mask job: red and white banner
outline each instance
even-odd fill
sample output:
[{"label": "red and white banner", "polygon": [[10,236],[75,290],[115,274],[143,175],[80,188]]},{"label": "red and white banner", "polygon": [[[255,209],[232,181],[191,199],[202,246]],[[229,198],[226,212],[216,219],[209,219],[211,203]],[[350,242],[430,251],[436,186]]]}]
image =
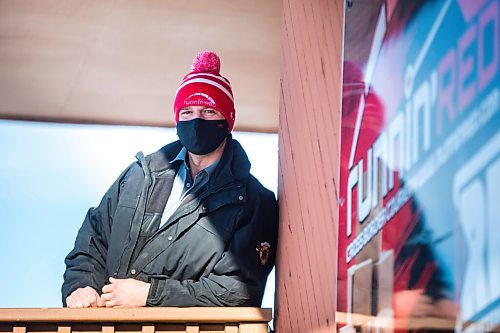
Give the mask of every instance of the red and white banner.
[{"label": "red and white banner", "polygon": [[[341,163],[338,274],[338,311],[410,323],[413,318],[432,317],[448,318],[454,322],[456,331],[492,331],[500,327],[500,241],[494,241],[500,234],[500,82],[499,72],[500,50],[500,5],[498,0],[476,0],[408,1],[387,0],[368,2],[354,1],[346,13],[344,59],[341,147]],[[338,328],[346,332],[357,328],[349,324]]]}]

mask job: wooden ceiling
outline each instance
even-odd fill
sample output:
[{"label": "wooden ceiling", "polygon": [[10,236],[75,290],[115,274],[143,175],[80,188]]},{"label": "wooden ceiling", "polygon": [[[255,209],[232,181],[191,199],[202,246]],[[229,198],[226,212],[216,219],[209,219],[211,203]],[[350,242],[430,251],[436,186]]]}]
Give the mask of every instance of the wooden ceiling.
[{"label": "wooden ceiling", "polygon": [[215,50],[221,57],[221,73],[231,81],[237,110],[236,130],[264,132],[277,132],[279,99],[281,19],[281,0],[119,0],[0,0],[0,118],[79,123],[173,126],[172,109],[174,94],[182,77],[189,71],[192,60],[198,51]]}]

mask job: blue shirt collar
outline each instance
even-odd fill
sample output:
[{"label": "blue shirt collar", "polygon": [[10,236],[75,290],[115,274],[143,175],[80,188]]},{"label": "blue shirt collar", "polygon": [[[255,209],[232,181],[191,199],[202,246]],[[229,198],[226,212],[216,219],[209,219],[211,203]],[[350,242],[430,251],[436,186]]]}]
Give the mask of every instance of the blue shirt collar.
[{"label": "blue shirt collar", "polygon": [[[171,164],[175,162],[180,162],[182,161],[186,170],[190,170],[187,161],[188,156],[187,154],[187,150],[184,146],[182,148],[177,155],[172,161],[170,161]],[[201,171],[199,172],[206,172],[206,173],[209,177],[212,175],[220,160],[220,157],[219,159]]]}]

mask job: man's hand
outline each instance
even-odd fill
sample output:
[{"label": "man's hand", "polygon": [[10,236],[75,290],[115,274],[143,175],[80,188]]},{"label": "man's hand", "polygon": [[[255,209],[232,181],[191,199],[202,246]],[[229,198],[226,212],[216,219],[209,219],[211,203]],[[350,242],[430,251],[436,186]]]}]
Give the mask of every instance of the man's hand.
[{"label": "man's hand", "polygon": [[149,283],[144,282],[129,278],[130,279],[117,279],[110,277],[109,279],[110,283],[102,288],[102,294],[101,298],[105,303],[105,307],[111,307],[124,306],[128,307],[141,306],[145,306],[150,287]]},{"label": "man's hand", "polygon": [[100,297],[96,290],[91,287],[87,286],[87,287],[77,289],[70,294],[66,299],[67,307],[70,308],[76,308],[97,307],[101,307],[105,306],[105,302]]}]

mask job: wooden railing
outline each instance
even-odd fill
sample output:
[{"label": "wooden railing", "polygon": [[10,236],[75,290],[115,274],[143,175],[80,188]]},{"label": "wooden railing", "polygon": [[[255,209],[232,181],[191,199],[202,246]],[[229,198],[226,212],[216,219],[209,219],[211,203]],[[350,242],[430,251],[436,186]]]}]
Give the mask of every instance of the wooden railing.
[{"label": "wooden railing", "polygon": [[271,309],[226,307],[169,308],[153,307],[151,308],[94,308],[78,309],[56,308],[6,308],[0,309],[0,333],[123,333],[176,333],[180,332],[195,333],[268,333],[268,323],[272,318]]}]

